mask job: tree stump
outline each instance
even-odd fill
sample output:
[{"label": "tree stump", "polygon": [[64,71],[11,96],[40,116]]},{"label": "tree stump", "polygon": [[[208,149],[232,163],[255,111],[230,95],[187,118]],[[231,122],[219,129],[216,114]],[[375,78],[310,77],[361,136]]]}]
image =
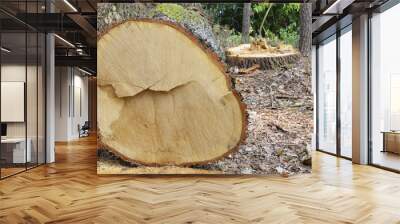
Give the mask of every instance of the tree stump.
[{"label": "tree stump", "polygon": [[277,52],[269,52],[267,48],[267,50],[255,50],[251,49],[251,44],[242,44],[237,47],[231,48],[226,51],[226,60],[228,65],[233,66],[237,66],[240,68],[248,68],[257,64],[261,66],[259,67],[264,70],[275,69],[281,67],[286,66],[300,60],[300,55],[298,52],[290,51],[284,51],[286,50],[281,51],[277,50]]},{"label": "tree stump", "polygon": [[131,19],[114,25],[100,35],[98,39],[98,107],[99,142],[100,146],[113,152],[125,160],[154,166],[169,165],[182,166],[196,164],[201,164],[217,160],[222,157],[233,152],[245,137],[246,119],[244,107],[238,94],[232,89],[230,78],[225,74],[224,69],[217,56],[210,48],[206,49],[196,37],[181,26],[172,21],[149,19]]}]

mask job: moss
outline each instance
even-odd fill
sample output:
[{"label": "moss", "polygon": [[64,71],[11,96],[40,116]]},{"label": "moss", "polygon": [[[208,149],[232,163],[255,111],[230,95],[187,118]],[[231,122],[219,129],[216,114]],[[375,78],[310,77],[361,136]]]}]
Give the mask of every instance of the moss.
[{"label": "moss", "polygon": [[192,21],[193,22],[203,22],[201,15],[193,11],[185,9],[185,8],[180,5],[176,4],[166,3],[162,3],[164,4],[158,4],[154,9],[154,14],[161,13],[174,20],[178,22]]},{"label": "moss", "polygon": [[113,25],[130,19],[139,19],[143,18],[161,20],[174,22],[187,30],[191,33],[207,48],[211,48],[222,60],[225,58],[223,50],[221,49],[212,32],[212,28],[209,23],[208,19],[201,14],[201,8],[185,6],[180,4],[164,3],[133,3],[98,3],[98,18],[97,23],[98,33],[101,34]]}]

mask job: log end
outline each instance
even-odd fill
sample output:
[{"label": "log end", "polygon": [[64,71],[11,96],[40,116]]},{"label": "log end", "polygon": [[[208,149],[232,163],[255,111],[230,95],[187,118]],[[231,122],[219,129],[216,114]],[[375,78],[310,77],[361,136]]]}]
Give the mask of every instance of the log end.
[{"label": "log end", "polygon": [[282,48],[266,46],[265,48],[257,49],[253,49],[253,46],[250,44],[243,44],[236,47],[231,48],[226,51],[226,60],[228,65],[233,66],[237,66],[240,68],[246,69],[256,65],[259,65],[261,69],[265,70],[276,69],[282,67],[287,66],[299,60],[302,56],[297,51],[291,48]]},{"label": "log end", "polygon": [[98,92],[99,102],[98,106],[99,132],[99,146],[113,152],[121,158],[125,160],[151,166],[162,166],[166,165],[185,166],[212,162],[232,153],[245,138],[247,121],[244,105],[239,94],[231,87],[231,79],[225,72],[223,67],[214,55],[209,50],[204,48],[191,33],[171,22],[155,20],[129,20],[113,27],[98,39]]}]

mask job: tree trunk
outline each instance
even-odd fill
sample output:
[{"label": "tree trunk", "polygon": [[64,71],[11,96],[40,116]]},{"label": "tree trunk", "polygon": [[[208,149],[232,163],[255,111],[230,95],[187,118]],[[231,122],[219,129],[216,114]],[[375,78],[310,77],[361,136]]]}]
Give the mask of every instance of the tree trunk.
[{"label": "tree trunk", "polygon": [[292,48],[286,49],[279,49],[273,48],[267,45],[266,42],[261,42],[260,49],[256,49],[252,48],[252,44],[259,43],[255,41],[251,44],[243,44],[236,47],[230,48],[226,50],[226,61],[229,66],[236,66],[242,69],[250,68],[251,67],[257,65],[264,70],[276,69],[287,66],[296,62],[301,58],[299,53]]},{"label": "tree trunk", "polygon": [[231,66],[236,66],[239,68],[249,68],[253,66],[258,65],[260,66],[260,69],[267,70],[272,70],[287,66],[296,62],[300,59],[300,54],[296,53],[288,53],[290,54],[285,54],[273,56],[269,55],[265,56],[261,54],[258,55],[260,56],[255,56],[249,55],[251,56],[238,54],[236,55],[228,55],[226,56],[227,64]]},{"label": "tree trunk", "polygon": [[244,3],[243,11],[242,24],[242,43],[249,43],[250,24],[251,10],[251,3]]},{"label": "tree trunk", "polygon": [[123,22],[113,26],[98,38],[98,79],[99,101],[98,105],[99,135],[100,146],[113,152],[125,160],[148,165],[180,165],[201,164],[216,160],[233,152],[244,138],[246,125],[245,112],[239,96],[230,86],[231,80],[225,73],[215,54],[204,48],[194,35],[177,23],[152,19],[137,19]]},{"label": "tree trunk", "polygon": [[309,57],[311,52],[312,36],[312,29],[311,31],[312,25],[312,7],[311,3],[302,3],[300,7],[300,34],[299,45],[299,49],[302,55],[306,57]]}]

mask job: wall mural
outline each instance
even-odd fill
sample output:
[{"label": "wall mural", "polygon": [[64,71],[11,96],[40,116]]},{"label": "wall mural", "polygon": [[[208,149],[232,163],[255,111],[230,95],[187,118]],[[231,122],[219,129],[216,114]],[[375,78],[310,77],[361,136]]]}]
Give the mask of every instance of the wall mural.
[{"label": "wall mural", "polygon": [[[311,143],[313,108],[310,63],[309,59],[298,52],[299,4],[276,5],[265,3],[254,4],[249,7],[238,4],[186,4],[98,3],[98,174],[274,174],[287,175],[310,172],[311,160],[309,150]],[[267,16],[278,12],[285,9],[294,18],[280,18],[291,24],[275,28],[281,21],[269,21]],[[250,20],[246,21],[246,13]],[[243,22],[243,26],[236,25]]]}]

